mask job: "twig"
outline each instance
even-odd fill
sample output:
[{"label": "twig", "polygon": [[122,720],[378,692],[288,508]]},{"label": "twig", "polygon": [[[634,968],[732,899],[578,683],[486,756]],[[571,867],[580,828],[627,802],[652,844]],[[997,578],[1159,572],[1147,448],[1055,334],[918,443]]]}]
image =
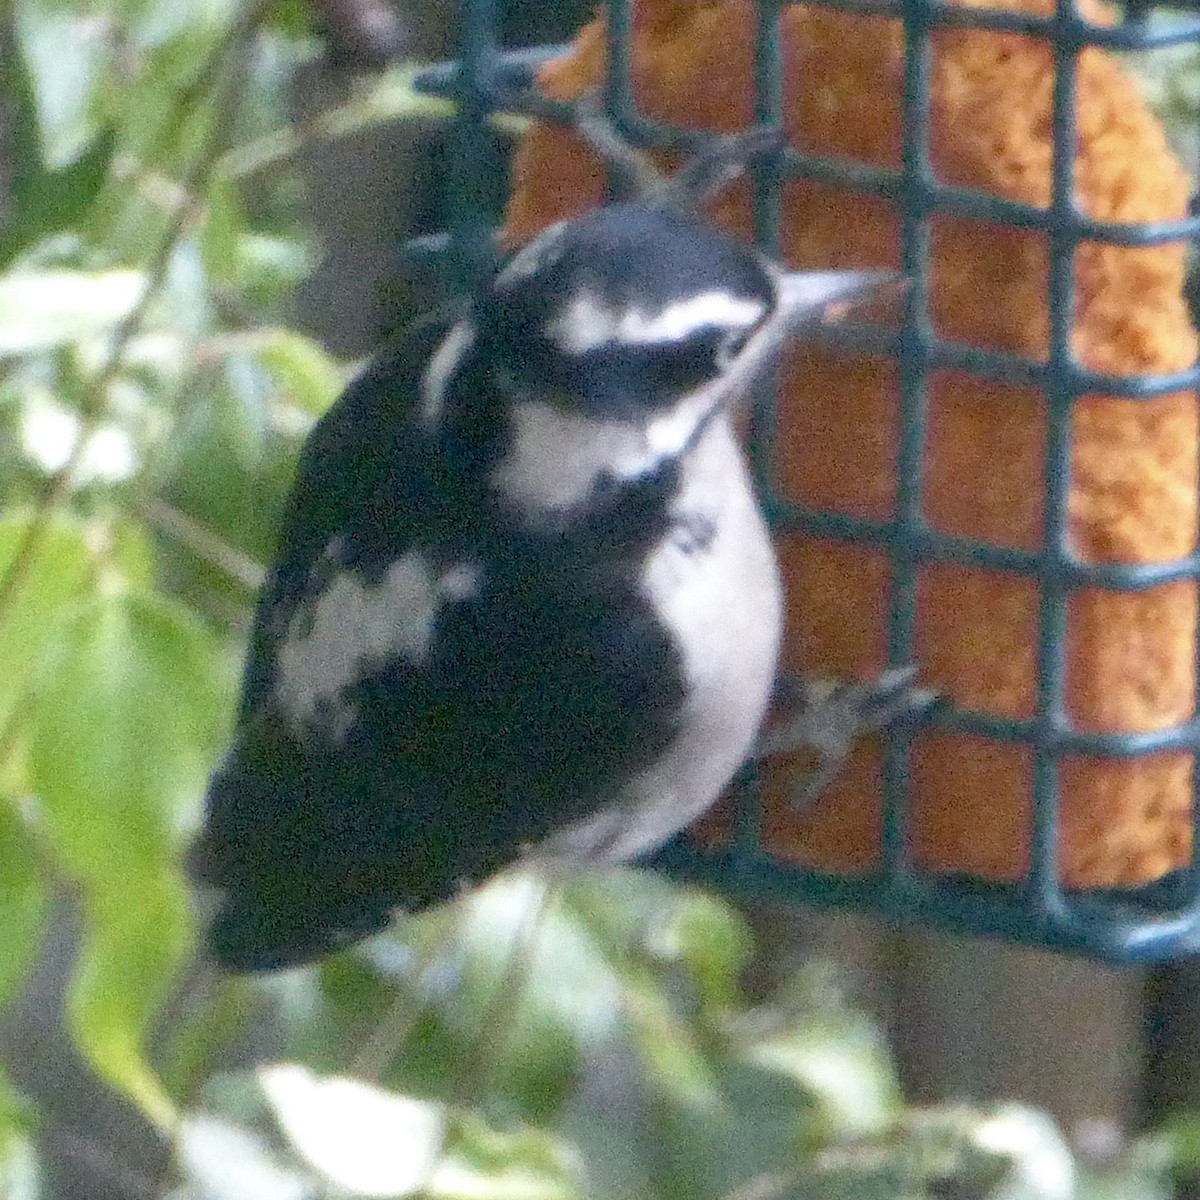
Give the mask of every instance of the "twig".
[{"label": "twig", "polygon": [[[213,173],[231,181],[243,181],[292,158],[317,145],[349,137],[364,129],[387,122],[413,121],[448,122],[456,111],[451,101],[413,91],[401,102],[385,102],[370,93],[333,106],[225,150],[214,165]],[[186,192],[186,185],[144,165],[144,160],[123,159],[116,167],[124,176],[139,176],[139,192],[144,200],[165,208]],[[532,121],[523,115],[500,112],[488,115],[488,123],[498,134],[515,139],[523,135]],[[422,63],[401,69],[403,74],[414,78]],[[384,84],[376,84],[374,92],[384,92]],[[197,197],[196,205],[204,203]]]},{"label": "twig", "polygon": [[453,115],[453,105],[448,101],[419,94],[411,86],[420,67],[417,63],[400,69],[366,93],[317,112],[308,117],[229,149],[219,161],[219,170],[229,178],[242,179],[282,160],[292,157],[313,143],[347,136],[383,120],[445,120]]},{"label": "twig", "polygon": [[536,892],[521,914],[503,974],[483,1013],[478,1038],[452,1082],[449,1095],[442,1109],[437,1134],[410,1192],[419,1196],[428,1192],[438,1167],[444,1159],[452,1136],[458,1128],[473,1099],[483,1095],[498,1064],[513,1023],[508,1018],[518,1007],[529,976],[541,926],[549,908],[552,891],[550,883],[539,875],[536,879]]},{"label": "twig", "polygon": [[[446,122],[454,116],[455,107],[451,101],[411,91],[402,103],[386,103],[369,94],[331,107],[302,120],[232,148],[220,159],[219,168],[226,177],[240,181],[298,154],[313,145],[350,136],[367,127],[387,121],[418,120]],[[500,112],[489,114],[487,124],[500,134],[513,138],[521,136],[531,123],[529,118],[515,114]],[[413,79],[422,64],[403,68],[403,73]],[[383,85],[376,85],[375,92],[384,92]]]},{"label": "twig", "polygon": [[399,993],[381,1019],[374,1024],[351,1059],[349,1070],[352,1075],[371,1082],[378,1081],[387,1067],[407,1042],[416,1023],[427,1009],[426,982],[438,965],[444,947],[465,917],[466,897],[460,897],[452,904],[450,917],[454,924],[451,934],[438,938],[422,953],[416,955],[410,972],[413,995]]},{"label": "twig", "polygon": [[[426,1191],[444,1155],[451,1133],[474,1098],[483,1092],[498,1061],[511,1025],[506,1018],[518,1002],[530,969],[540,927],[550,905],[551,887],[544,879],[537,878],[537,890],[521,913],[501,979],[486,1005],[475,1044],[452,1080],[448,1097],[443,1104],[439,1129],[418,1177],[409,1190],[415,1195]],[[403,1047],[426,1006],[422,984],[448,938],[441,938],[418,962],[415,974],[418,997],[399,997],[353,1057],[349,1070],[357,1077],[377,1082],[389,1063]],[[458,923],[465,921],[468,896],[456,901]]]},{"label": "twig", "polygon": [[265,573],[261,564],[226,541],[208,527],[187,514],[159,499],[152,499],[139,506],[139,513],[148,523],[184,545],[202,559],[215,567],[250,591],[256,591],[261,587]]},{"label": "twig", "polygon": [[221,156],[223,136],[231,122],[242,77],[233,53],[257,24],[269,1],[259,0],[237,21],[215,56],[218,67],[204,71],[201,78],[213,81],[216,115],[208,142],[185,179],[170,224],[147,262],[144,285],[136,303],[115,330],[107,354],[91,385],[98,402],[82,413],[67,460],[46,480],[29,524],[0,583],[0,629],[14,609],[15,599],[27,578],[56,511],[69,492],[72,479],[96,431],[108,416],[107,392],[123,366],[125,354],[166,277],[173,253],[198,211],[195,195]]}]

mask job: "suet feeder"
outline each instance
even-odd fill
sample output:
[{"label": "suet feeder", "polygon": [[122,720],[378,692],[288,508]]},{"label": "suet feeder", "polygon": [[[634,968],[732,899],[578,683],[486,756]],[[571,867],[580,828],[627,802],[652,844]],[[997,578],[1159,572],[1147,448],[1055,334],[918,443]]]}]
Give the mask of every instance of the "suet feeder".
[{"label": "suet feeder", "polygon": [[[599,89],[608,118],[627,140],[669,160],[716,132],[757,124],[784,128],[789,147],[712,214],[795,266],[901,268],[910,280],[902,316],[838,328],[833,343],[799,349],[753,414],[747,445],[776,535],[790,598],[787,667],[863,677],[908,661],[947,699],[924,728],[893,733],[862,749],[836,787],[807,815],[786,811],[783,766],[655,858],[665,869],[736,894],[871,910],[883,917],[1080,952],[1107,961],[1164,960],[1200,949],[1200,873],[1194,836],[1197,642],[1197,344],[1185,297],[1186,252],[1200,225],[1188,212],[1189,178],[1121,59],[1127,53],[1200,45],[1200,18],[1082,0],[1013,0],[988,8],[969,0],[824,0],[806,5],[730,0],[613,0],[571,46],[509,51],[500,43],[494,0],[463,0],[459,60],[424,72],[418,86],[457,100],[446,265],[451,286],[466,286],[500,225],[509,243],[604,199],[604,171],[562,122],[581,92]],[[481,172],[497,111],[538,118],[518,149],[508,214],[490,212]]]}]

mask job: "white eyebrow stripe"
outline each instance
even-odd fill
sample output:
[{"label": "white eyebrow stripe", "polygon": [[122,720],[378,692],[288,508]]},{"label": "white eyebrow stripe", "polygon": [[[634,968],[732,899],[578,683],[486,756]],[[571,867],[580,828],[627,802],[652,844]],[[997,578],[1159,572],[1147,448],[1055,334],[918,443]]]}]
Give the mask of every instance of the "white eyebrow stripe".
[{"label": "white eyebrow stripe", "polygon": [[447,333],[431,358],[421,380],[422,419],[427,427],[433,427],[440,419],[444,405],[446,388],[452,375],[474,343],[476,331],[471,320],[463,319],[455,324]]},{"label": "white eyebrow stripe", "polygon": [[546,335],[567,353],[582,353],[612,343],[652,344],[684,340],[697,330],[708,327],[750,327],[765,315],[768,305],[762,301],[737,296],[725,290],[711,290],[670,304],[656,311],[638,309],[620,310],[612,308],[587,291],[580,292],[561,315],[547,325]]},{"label": "white eyebrow stripe", "polygon": [[682,340],[695,331],[705,327],[749,326],[761,318],[768,308],[765,302],[738,297],[724,291],[711,291],[669,305],[654,316],[634,310],[626,314],[621,323],[621,340],[637,342],[652,342]]}]

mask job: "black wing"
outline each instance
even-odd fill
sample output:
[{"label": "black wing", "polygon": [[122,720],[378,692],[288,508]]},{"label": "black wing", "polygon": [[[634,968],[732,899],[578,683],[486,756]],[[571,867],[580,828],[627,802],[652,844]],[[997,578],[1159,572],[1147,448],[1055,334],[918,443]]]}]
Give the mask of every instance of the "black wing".
[{"label": "black wing", "polygon": [[[210,930],[210,944],[219,962],[235,968],[260,969],[304,961],[385,923],[389,906],[362,902],[373,890],[351,870],[358,846],[370,843],[371,832],[348,818],[347,791],[356,792],[364,782],[350,763],[355,748],[324,746],[298,735],[276,703],[280,654],[297,615],[317,597],[333,569],[360,566],[352,557],[401,555],[423,517],[417,492],[425,462],[416,416],[423,368],[452,320],[442,313],[415,325],[399,348],[380,356],[353,382],[313,429],[300,455],[296,478],[283,516],[278,554],[258,601],[250,639],[234,744],[209,785],[204,829],[189,852],[193,876],[222,890],[221,908]],[[334,539],[342,540],[344,562],[325,562]],[[360,860],[358,871],[370,871],[370,864]],[[390,494],[398,486],[408,497]]]},{"label": "black wing", "polygon": [[423,369],[452,322],[451,313],[440,313],[414,324],[399,347],[381,355],[358,376],[312,430],[300,455],[296,477],[281,522],[280,542],[275,561],[258,602],[243,680],[239,721],[246,721],[271,692],[280,640],[298,607],[321,581],[313,572],[330,541],[340,533],[353,529],[360,554],[374,549],[381,555],[402,551],[421,521],[420,504],[392,504],[383,521],[372,520],[388,481],[396,481],[415,492],[424,465],[415,418]]}]

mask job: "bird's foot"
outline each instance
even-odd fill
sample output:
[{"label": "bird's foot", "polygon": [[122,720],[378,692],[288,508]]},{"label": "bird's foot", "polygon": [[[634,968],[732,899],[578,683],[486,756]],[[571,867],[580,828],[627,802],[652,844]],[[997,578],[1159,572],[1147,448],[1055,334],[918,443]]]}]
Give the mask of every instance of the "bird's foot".
[{"label": "bird's foot", "polygon": [[799,812],[809,808],[843,768],[858,738],[865,733],[922,721],[939,702],[938,693],[913,685],[918,669],[912,665],[885,669],[877,678],[862,683],[824,677],[804,676],[781,679],[777,687],[777,703],[786,715],[780,723],[762,733],[754,757],[759,760],[780,754],[806,750],[815,754],[815,765],[799,773],[791,785],[791,806]]},{"label": "bird's foot", "polygon": [[593,90],[583,94],[575,103],[573,126],[611,172],[618,190],[654,207],[693,209],[744,172],[752,161],[780,152],[785,144],[781,130],[757,126],[737,133],[714,135],[702,149],[670,176],[664,176],[656,167],[647,153],[628,143],[606,115],[600,90]]}]

